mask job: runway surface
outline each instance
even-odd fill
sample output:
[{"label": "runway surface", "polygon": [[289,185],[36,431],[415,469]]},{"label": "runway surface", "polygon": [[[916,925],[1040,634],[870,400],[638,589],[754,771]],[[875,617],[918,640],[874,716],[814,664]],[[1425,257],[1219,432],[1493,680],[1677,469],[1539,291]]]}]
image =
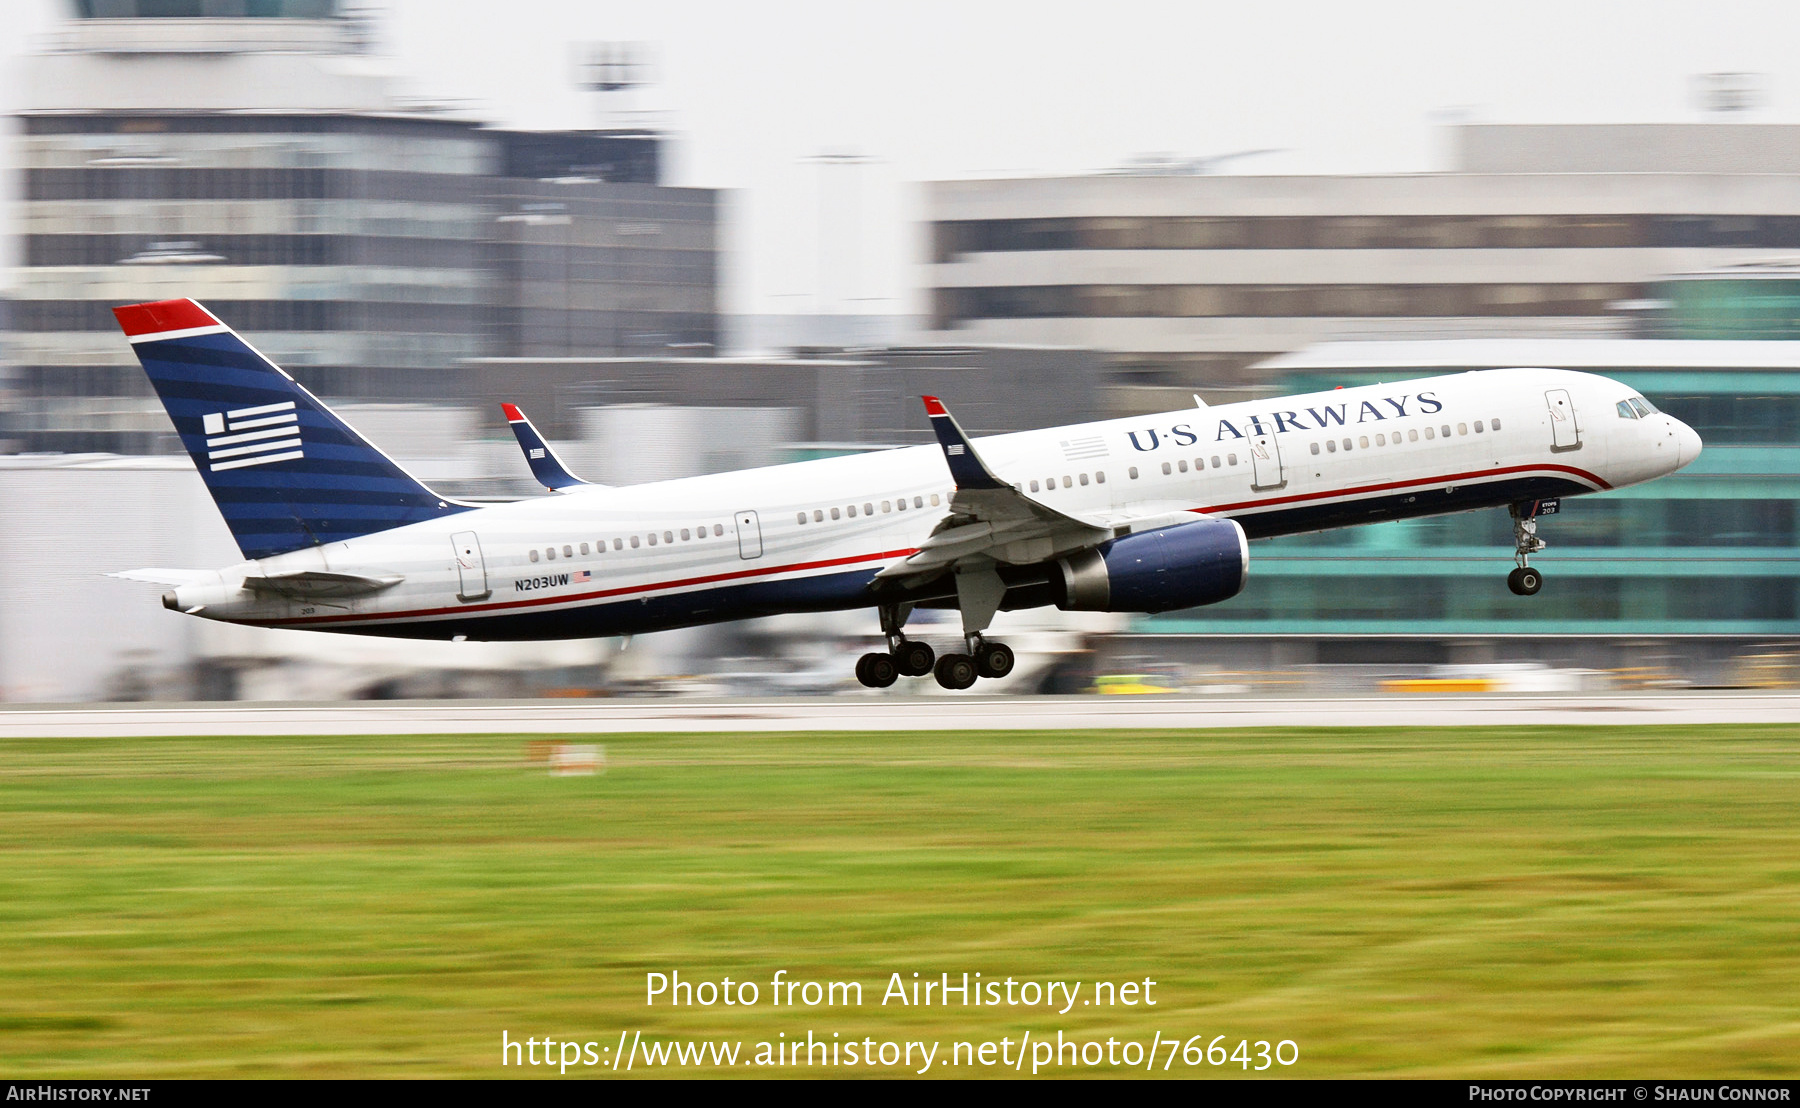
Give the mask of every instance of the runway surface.
[{"label": "runway surface", "polygon": [[1546,696],[1445,695],[1267,699],[1190,697],[1024,697],[703,699],[566,701],[465,701],[305,704],[192,704],[109,706],[27,706],[0,708],[0,738],[189,735],[291,735],[682,732],[1079,730],[1112,728],[1357,727],[1563,725],[1772,724],[1800,723],[1800,694],[1709,693]]}]

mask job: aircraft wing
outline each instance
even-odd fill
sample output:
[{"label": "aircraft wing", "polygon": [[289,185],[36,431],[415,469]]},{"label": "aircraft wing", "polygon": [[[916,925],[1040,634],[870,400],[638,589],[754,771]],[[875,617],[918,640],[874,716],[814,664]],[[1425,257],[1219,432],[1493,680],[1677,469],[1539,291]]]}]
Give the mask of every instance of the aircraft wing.
[{"label": "aircraft wing", "polygon": [[981,458],[966,433],[938,397],[922,398],[956,485],[947,516],[915,553],[882,569],[876,576],[884,578],[923,578],[966,561],[1030,564],[1104,542],[1115,535],[1112,527],[1103,522],[1069,514],[1023,494],[1019,486],[1002,481]]},{"label": "aircraft wing", "polygon": [[521,410],[513,404],[502,403],[503,411],[517,439],[535,478],[547,488],[557,492],[592,484],[573,475]]}]

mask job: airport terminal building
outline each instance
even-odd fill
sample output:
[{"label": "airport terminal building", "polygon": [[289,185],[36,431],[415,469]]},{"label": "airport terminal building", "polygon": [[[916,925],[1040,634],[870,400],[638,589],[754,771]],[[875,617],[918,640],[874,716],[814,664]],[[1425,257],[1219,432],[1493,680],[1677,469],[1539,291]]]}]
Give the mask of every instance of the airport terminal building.
[{"label": "airport terminal building", "polygon": [[334,0],[97,1],[76,4],[47,49],[25,60],[30,101],[16,120],[20,241],[9,316],[10,405],[1,435],[15,450],[147,453],[168,450],[168,427],[110,314],[112,305],[179,296],[199,298],[312,388],[334,398],[419,401],[453,396],[461,363],[476,357],[709,353],[718,343],[719,192],[661,184],[661,136],[639,129],[542,133],[498,130],[458,105],[406,99],[367,48],[364,25]]},{"label": "airport terminal building", "polygon": [[1455,163],[1448,172],[1349,176],[1198,175],[1142,168],[1082,176],[936,182],[927,186],[932,328],[963,341],[1062,344],[1102,350],[1122,380],[1140,385],[1219,389],[1272,384],[1256,366],[1321,341],[1431,337],[1547,337],[1630,334],[1632,309],[1657,277],[1800,252],[1800,127],[1726,123],[1630,126],[1462,126],[1454,128]]}]

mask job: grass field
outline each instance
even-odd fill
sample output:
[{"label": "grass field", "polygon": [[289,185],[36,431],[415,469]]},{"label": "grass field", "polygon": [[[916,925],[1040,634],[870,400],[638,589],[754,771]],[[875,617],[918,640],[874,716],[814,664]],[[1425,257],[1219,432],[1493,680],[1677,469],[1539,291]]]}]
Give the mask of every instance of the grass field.
[{"label": "grass field", "polygon": [[[604,775],[559,779],[525,763],[522,737],[53,740],[0,742],[0,1072],[8,1076],[500,1076],[500,1034],[582,1040],[805,1037],[955,1042],[1044,1036],[1296,1041],[1298,1075],[1559,1076],[1795,1076],[1800,1056],[1800,728],[1593,729],[608,737]],[[1155,982],[1156,1007],[904,1008],[879,1003],[889,973]],[[758,981],[755,1007],[645,1007],[645,973],[679,971],[684,978]],[[767,983],[778,969],[793,978],[862,982],[861,1007],[773,1008]],[[1238,1074],[1176,1061],[1169,1075]]]}]

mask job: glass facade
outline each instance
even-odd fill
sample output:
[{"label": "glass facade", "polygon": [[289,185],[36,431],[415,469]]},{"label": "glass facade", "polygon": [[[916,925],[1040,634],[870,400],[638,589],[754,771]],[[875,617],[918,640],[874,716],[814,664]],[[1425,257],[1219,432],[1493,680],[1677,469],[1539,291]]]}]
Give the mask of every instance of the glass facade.
[{"label": "glass facade", "polygon": [[[1151,633],[1464,636],[1471,635],[1800,635],[1800,533],[1800,357],[1789,370],[1637,369],[1630,364],[1631,341],[1617,341],[1620,366],[1594,370],[1636,388],[1656,406],[1696,427],[1707,444],[1698,462],[1676,474],[1624,490],[1563,499],[1561,513],[1541,520],[1540,531],[1550,547],[1532,560],[1546,575],[1544,590],[1534,597],[1513,596],[1505,584],[1513,549],[1509,516],[1503,509],[1380,524],[1272,540],[1252,546],[1250,582],[1241,596],[1208,608],[1140,619],[1136,629]],[[1433,371],[1415,368],[1297,375],[1280,385],[1285,393],[1421,376]]]},{"label": "glass facade", "polygon": [[1504,249],[1694,247],[1800,247],[1800,216],[1628,215],[1550,215],[1109,217],[940,221],[933,225],[933,260],[942,264],[971,253],[1024,251],[1204,249],[1294,250],[1299,249]]},{"label": "glass facade", "polygon": [[[22,116],[21,267],[9,318],[12,395],[0,434],[21,450],[160,452],[175,446],[110,312],[117,304],[184,296],[199,299],[311,388],[338,399],[430,400],[460,394],[468,360],[489,355],[590,356],[710,349],[717,340],[717,193],[659,186],[659,139],[650,134],[513,133],[446,118],[242,113],[94,113]],[[94,0],[91,14],[260,15],[313,18],[293,5],[204,0],[195,4],[121,5]]]},{"label": "glass facade", "polygon": [[1777,340],[1800,338],[1800,271],[1783,276],[1721,276],[1660,282],[1652,286],[1649,295],[1662,305],[1660,316],[1654,323],[1658,337],[1697,339],[1754,339]]}]

